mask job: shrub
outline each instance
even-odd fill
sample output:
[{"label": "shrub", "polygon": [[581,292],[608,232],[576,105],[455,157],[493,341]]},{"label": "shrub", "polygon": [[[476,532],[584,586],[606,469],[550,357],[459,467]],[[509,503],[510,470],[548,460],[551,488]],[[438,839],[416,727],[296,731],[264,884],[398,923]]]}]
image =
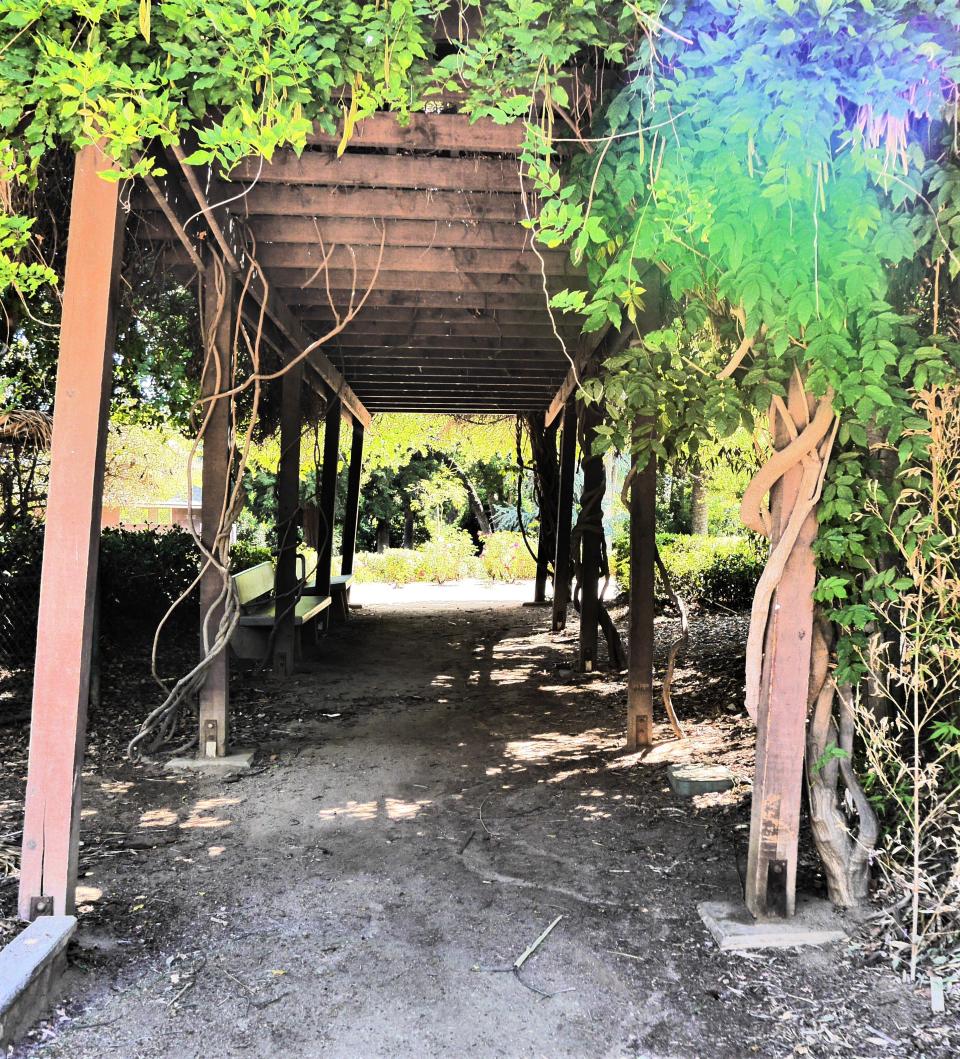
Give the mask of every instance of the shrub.
[{"label": "shrub", "polygon": [[518,532],[500,531],[485,536],[481,558],[485,573],[492,579],[511,583],[521,579],[530,579],[536,576],[536,563],[524,542],[522,534]]},{"label": "shrub", "polygon": [[472,537],[465,531],[445,526],[434,532],[431,540],[413,549],[388,549],[380,553],[357,553],[354,569],[355,578],[358,583],[378,582],[402,585],[420,581],[433,581],[439,584],[467,577],[478,576],[483,570],[476,556]]},{"label": "shrub", "polygon": [[416,550],[421,559],[420,573],[423,580],[430,580],[440,584],[471,576],[477,572],[476,553],[473,541],[469,533],[449,526],[441,525],[432,530],[431,539]]},{"label": "shrub", "polygon": [[239,539],[230,548],[230,568],[233,573],[247,569],[263,562],[270,561],[274,558],[272,550],[269,546],[256,543],[251,540]]},{"label": "shrub", "polygon": [[[758,539],[751,537],[718,537],[668,534],[657,534],[657,543],[661,558],[670,576],[674,589],[688,604],[713,605],[735,609],[749,608],[766,558],[764,546]],[[614,540],[612,563],[618,582],[625,588],[629,583],[629,530],[625,528]]]},{"label": "shrub", "polygon": [[359,583],[388,583],[396,585],[408,584],[417,580],[419,558],[415,551],[408,549],[387,549],[382,553],[370,552],[358,553],[355,559],[354,572],[355,580]]}]

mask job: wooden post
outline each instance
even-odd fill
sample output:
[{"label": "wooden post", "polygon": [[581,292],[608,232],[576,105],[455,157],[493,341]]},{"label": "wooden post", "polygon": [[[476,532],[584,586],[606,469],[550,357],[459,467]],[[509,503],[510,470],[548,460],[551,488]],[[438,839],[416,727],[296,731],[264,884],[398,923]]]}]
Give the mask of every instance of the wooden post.
[{"label": "wooden post", "polygon": [[[214,551],[223,544],[223,534],[230,530],[223,526],[230,471],[231,399],[222,398],[213,402],[203,435],[201,538],[206,549]],[[205,362],[201,380],[201,397],[210,397],[231,388],[235,313],[235,283],[228,269],[221,270],[222,289],[218,289],[217,273],[211,264],[204,275],[205,326],[214,329],[211,349],[205,352]],[[218,654],[207,670],[199,696],[200,704],[198,756],[203,757],[226,756],[229,743],[229,651],[225,649]],[[200,613],[211,643],[216,635],[224,608],[222,571],[211,565],[205,571],[200,583]]]},{"label": "wooden post", "polygon": [[302,361],[286,371],[282,378],[280,425],[281,447],[277,480],[277,511],[276,624],[273,647],[273,671],[282,676],[291,676],[297,665],[297,631],[295,623],[295,609],[298,592],[297,559],[300,468]]},{"label": "wooden post", "polygon": [[341,575],[349,575],[353,573],[356,547],[356,538],[359,514],[360,487],[363,455],[364,429],[360,420],[354,419],[352,425],[352,439],[342,543]]},{"label": "wooden post", "polygon": [[632,751],[652,745],[654,624],[656,469],[656,456],[651,452],[646,465],[632,480],[630,488],[630,561],[627,737],[627,750]]},{"label": "wooden post", "polygon": [[541,514],[539,526],[537,550],[537,557],[533,603],[541,604],[546,602],[546,585],[548,578],[548,567],[549,563],[548,548],[548,529],[544,519]]},{"label": "wooden post", "polygon": [[560,481],[558,495],[558,503],[552,628],[555,633],[566,627],[567,610],[570,600],[571,565],[570,560],[570,546],[576,461],[577,429],[577,413],[575,397],[569,397],[565,403],[563,415],[563,429],[560,453]]},{"label": "wooden post", "polygon": [[[755,916],[793,916],[795,909],[796,869],[814,611],[812,595],[817,574],[812,546],[817,534],[816,511],[807,516],[772,600],[765,641],[757,721],[758,733],[745,897],[748,909]],[[797,500],[803,474],[802,461],[789,470],[771,492],[771,547],[775,547]],[[788,409],[795,423],[802,427],[810,415],[802,385],[795,377],[790,386]],[[780,419],[775,444],[777,450],[787,446],[791,437]]]},{"label": "wooden post", "polygon": [[596,669],[598,653],[598,628],[599,602],[598,595],[602,548],[602,504],[606,482],[602,457],[593,455],[592,448],[596,435],[595,428],[602,422],[602,408],[596,402],[584,408],[582,451],[583,482],[581,502],[581,552],[579,666],[584,673]]},{"label": "wooden post", "polygon": [[[546,586],[549,576],[550,561],[555,560],[556,544],[556,527],[558,480],[557,433],[559,424],[556,420],[544,429],[542,436],[536,441],[533,454],[538,482],[540,505],[534,604],[546,603]],[[534,440],[533,431],[536,424],[531,422],[531,440]]]},{"label": "wooden post", "polygon": [[103,476],[114,341],[113,308],[123,236],[118,183],[102,180],[97,174],[111,165],[95,145],[80,150],[75,164],[63,300],[39,614],[18,908],[22,919],[31,920],[41,914],[65,915],[73,912],[77,867],[82,765],[84,756],[98,562]]},{"label": "wooden post", "polygon": [[[334,396],[330,398],[326,411],[319,510],[319,536],[318,559],[315,584],[316,594],[325,597],[330,595],[339,453],[339,442],[342,407],[340,399]],[[319,617],[323,628],[327,627],[329,620],[329,608]]]}]

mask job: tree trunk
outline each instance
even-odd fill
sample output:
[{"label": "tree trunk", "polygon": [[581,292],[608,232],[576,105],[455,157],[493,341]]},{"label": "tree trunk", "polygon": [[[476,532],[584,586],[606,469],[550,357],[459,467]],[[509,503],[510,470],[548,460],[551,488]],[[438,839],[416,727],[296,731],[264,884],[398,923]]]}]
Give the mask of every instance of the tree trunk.
[{"label": "tree trunk", "polygon": [[387,520],[383,519],[378,521],[376,533],[376,552],[382,553],[390,546],[390,525]]},{"label": "tree trunk", "polygon": [[691,533],[697,535],[706,535],[708,531],[708,516],[706,486],[703,473],[699,465],[695,464],[691,471],[691,490],[690,494],[691,510]]},{"label": "tree trunk", "polygon": [[438,454],[441,459],[450,467],[461,480],[465,487],[468,497],[469,504],[472,512],[478,523],[480,535],[490,535],[493,531],[489,516],[484,507],[477,488],[465,470],[453,457],[446,454]]},{"label": "tree trunk", "polygon": [[414,548],[414,516],[409,501],[404,501],[404,520],[403,543],[403,548],[408,550]]}]

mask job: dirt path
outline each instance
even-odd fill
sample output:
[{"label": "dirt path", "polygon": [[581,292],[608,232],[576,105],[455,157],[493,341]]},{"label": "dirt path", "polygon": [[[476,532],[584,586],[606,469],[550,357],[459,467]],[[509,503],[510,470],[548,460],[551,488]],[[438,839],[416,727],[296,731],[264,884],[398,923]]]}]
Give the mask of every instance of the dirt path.
[{"label": "dirt path", "polygon": [[[364,611],[329,639],[325,663],[285,684],[263,676],[238,680],[239,739],[259,748],[252,772],[225,780],[170,779],[156,766],[109,765],[87,777],[84,923],[64,1007],[23,1053],[33,1056],[132,1057],[551,1057],[936,1056],[950,1054],[949,1028],[886,970],[862,968],[855,947],[748,957],[720,954],[708,939],[695,903],[739,892],[735,858],[746,837],[745,788],[693,804],[676,799],[666,786],[665,763],[678,753],[727,760],[744,772],[749,732],[732,699],[728,679],[685,671],[701,693],[690,748],[668,744],[645,759],[622,752],[623,684],[570,672],[571,644],[547,635],[545,611],[511,605],[419,605]],[[742,622],[717,626],[711,646],[736,664]],[[517,978],[504,971],[555,917],[560,923]]]}]

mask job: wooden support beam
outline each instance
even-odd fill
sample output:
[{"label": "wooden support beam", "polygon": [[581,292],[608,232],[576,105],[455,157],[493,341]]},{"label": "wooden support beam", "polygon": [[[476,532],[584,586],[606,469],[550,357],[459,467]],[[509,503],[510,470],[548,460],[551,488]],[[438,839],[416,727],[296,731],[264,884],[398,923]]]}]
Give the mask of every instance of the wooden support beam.
[{"label": "wooden support beam", "polygon": [[631,752],[653,744],[653,685],[654,617],[656,498],[656,456],[651,453],[646,466],[634,478],[630,487],[630,572],[629,605],[628,660],[627,748]]},{"label": "wooden support beam", "polygon": [[[745,893],[747,907],[754,916],[792,916],[795,911],[797,854],[814,613],[813,592],[816,579],[816,565],[812,547],[817,535],[817,518],[815,510],[805,520],[772,600],[766,634],[757,721],[757,746]],[[799,498],[804,469],[802,462],[793,465],[771,492],[771,548],[775,547]],[[811,414],[803,387],[795,373],[788,393],[788,411],[800,430]],[[780,417],[774,447],[782,450],[792,439]]]},{"label": "wooden support beam", "polygon": [[363,456],[364,430],[362,424],[354,420],[352,428],[352,437],[345,512],[341,551],[341,575],[353,574],[356,546],[356,539],[359,515],[360,488]]},{"label": "wooden support beam", "polygon": [[598,593],[602,550],[602,504],[606,483],[606,478],[602,457],[592,454],[592,446],[597,436],[596,429],[602,422],[602,410],[596,403],[583,408],[582,417],[583,428],[581,445],[583,480],[581,503],[581,545],[579,667],[584,672],[595,670],[598,659],[599,599]]},{"label": "wooden support beam", "polygon": [[74,912],[81,802],[81,775],[85,744],[99,548],[101,504],[114,340],[113,310],[123,235],[118,183],[103,181],[97,174],[112,165],[96,146],[87,146],[76,156],[62,308],[35,668],[18,908],[22,919],[32,920],[41,914],[65,915]]},{"label": "wooden support beam", "polygon": [[295,610],[298,592],[297,552],[300,505],[299,491],[300,479],[300,457],[303,362],[287,369],[281,381],[280,454],[277,478],[277,499],[276,622],[273,646],[273,667],[276,674],[289,677],[295,671],[297,660],[297,630],[295,624]]},{"label": "wooden support beam", "polygon": [[[338,398],[334,397],[329,401],[325,418],[320,495],[319,501],[320,537],[315,584],[316,595],[329,596],[331,583],[339,454],[339,445],[341,418],[341,405]],[[321,619],[322,627],[326,629],[329,618],[325,611]]]},{"label": "wooden support beam", "polygon": [[380,188],[394,188],[519,193],[520,179],[518,161],[489,158],[444,158],[407,155],[370,155],[348,152],[338,159],[332,151],[307,150],[299,157],[287,151],[277,153],[271,163],[261,164],[259,159],[245,159],[229,174],[233,183],[273,183],[339,186],[356,185]]},{"label": "wooden support beam", "polygon": [[577,440],[577,406],[575,398],[569,397],[566,403],[563,415],[563,428],[560,451],[560,483],[558,495],[557,525],[552,626],[554,633],[563,630],[566,626],[567,612],[571,596],[571,569],[570,552]]},{"label": "wooden support beam", "polygon": [[[217,553],[229,536],[229,527],[224,524],[231,469],[231,399],[223,397],[212,401],[203,433],[201,537],[206,550]],[[203,289],[205,325],[214,329],[212,349],[207,353],[201,379],[201,397],[210,398],[231,388],[234,380],[232,375],[236,292],[233,274],[225,268],[221,273],[222,287],[218,290],[217,271],[211,264],[205,269]],[[229,650],[222,650],[206,670],[204,683],[200,691],[199,757],[222,757],[227,754],[229,743]],[[205,634],[201,639],[201,652],[206,653],[203,641],[210,643],[215,639],[224,609],[225,599],[223,574],[210,563],[203,574],[200,585],[200,615]]]}]

